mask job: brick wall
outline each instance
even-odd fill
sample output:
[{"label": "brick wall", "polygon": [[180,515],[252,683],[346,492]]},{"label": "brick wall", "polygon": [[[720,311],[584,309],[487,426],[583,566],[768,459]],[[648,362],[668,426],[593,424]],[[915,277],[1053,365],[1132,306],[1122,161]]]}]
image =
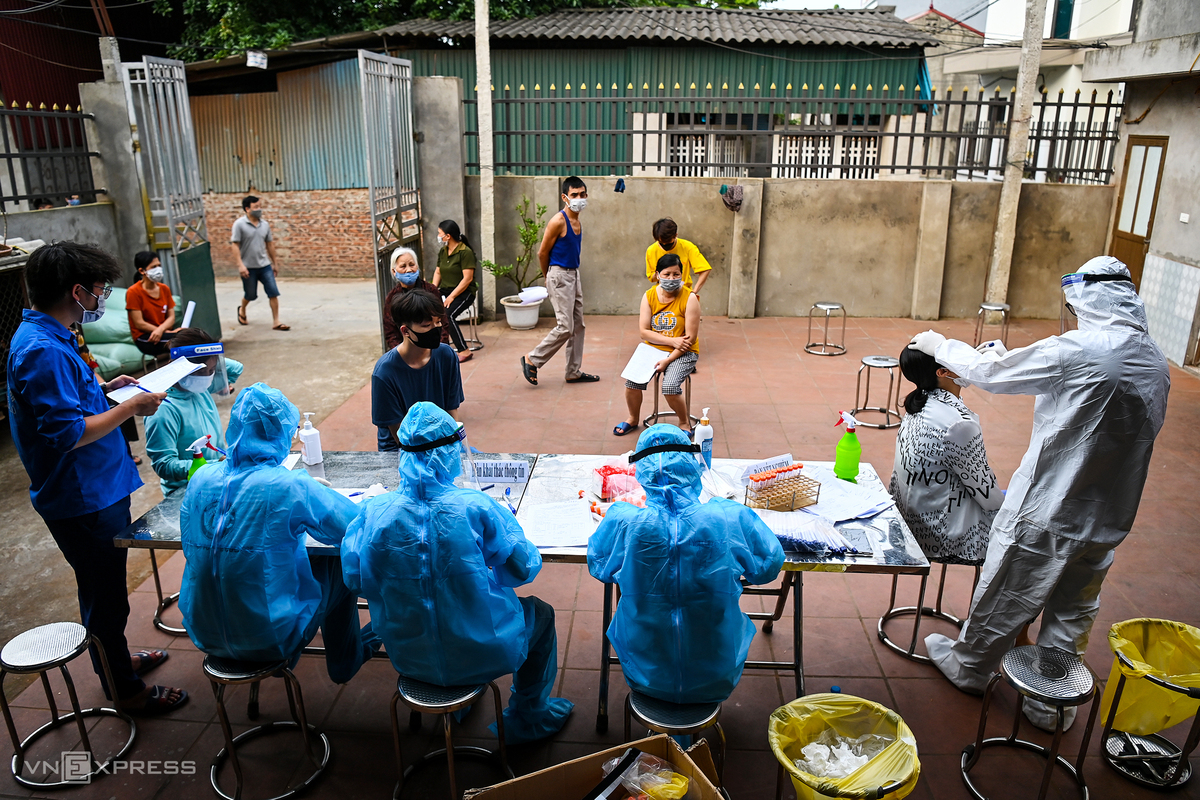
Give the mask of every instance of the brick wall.
[{"label": "brick wall", "polygon": [[[278,256],[282,263],[281,280],[290,277],[374,277],[371,223],[368,214],[368,195],[365,189],[274,192],[254,192],[263,201],[264,217],[270,222]],[[213,266],[217,277],[237,277],[237,270],[228,243],[232,224],[241,213],[242,193],[208,193],[203,196],[209,236],[212,242]]]}]

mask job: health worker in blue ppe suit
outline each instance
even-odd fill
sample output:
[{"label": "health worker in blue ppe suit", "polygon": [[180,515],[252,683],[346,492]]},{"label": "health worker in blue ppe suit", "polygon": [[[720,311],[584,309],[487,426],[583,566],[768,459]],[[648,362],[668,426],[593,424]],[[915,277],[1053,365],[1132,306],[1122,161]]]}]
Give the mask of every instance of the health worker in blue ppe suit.
[{"label": "health worker in blue ppe suit", "polygon": [[657,423],[642,433],[633,457],[637,479],[647,494],[645,509],[621,501],[613,504],[588,544],[588,565],[593,578],[620,586],[621,598],[607,634],[619,658],[625,679],[634,691],[674,703],[722,702],[728,698],[740,680],[755,631],[754,623],[740,610],[741,576],[752,584],[769,583],[779,574],[785,555],[776,537],[753,511],[743,505],[718,497],[701,504],[701,469],[694,446],[677,426]]},{"label": "health worker in blue ppe suit", "polygon": [[[1155,439],[1164,422],[1170,381],[1167,359],[1149,335],[1145,309],[1124,264],[1107,255],[1089,260],[1079,271],[1062,277],[1064,300],[1077,316],[1078,328],[1005,353],[1002,347],[976,349],[931,331],[919,334],[910,344],[973,385],[993,393],[1035,395],[1032,439],[995,518],[982,573],[974,594],[969,618],[955,641],[936,633],[925,638],[929,655],[940,671],[962,691],[981,694],[1022,627],[1041,613],[1037,644],[1083,656],[1099,606],[1101,585],[1113,561],[1114,551],[1133,526],[1147,474]],[[1026,717],[1039,728],[1054,730],[1056,709],[1028,699],[1023,706]],[[1064,723],[1069,727],[1076,709],[1069,706]]]},{"label": "health worker in blue ppe suit", "polygon": [[[189,447],[204,435],[211,435],[211,443],[220,450],[225,450],[224,428],[213,395],[227,396],[231,385],[242,375],[243,365],[238,361],[213,354],[207,358],[192,358],[202,363],[200,369],[185,377],[167,391],[169,402],[160,407],[160,413],[145,418],[146,436],[146,450],[155,473],[159,476],[161,489],[164,495],[186,486],[193,459]],[[171,353],[201,345],[216,345],[216,340],[204,330],[197,328],[183,328],[171,340]],[[209,449],[203,454],[208,461],[219,460],[218,451]],[[224,377],[216,374],[223,367]]]},{"label": "health worker in blue ppe suit", "polygon": [[535,597],[518,597],[512,588],[531,582],[541,569],[542,559],[510,512],[479,490],[456,487],[453,481],[462,472],[460,427],[445,411],[424,400],[411,406],[398,429],[400,482],[396,491],[367,500],[350,526],[341,547],[343,576],[350,589],[369,601],[370,612],[396,670],[404,676],[443,686],[483,683],[513,672],[513,693],[504,712],[505,742],[520,743],[548,737],[562,729],[573,706],[569,700],[550,696],[558,669],[553,607]]},{"label": "health worker in blue ppe suit", "polygon": [[[304,470],[290,471],[282,466],[301,415],[281,392],[259,382],[241,391],[233,407],[228,432],[228,459],[201,467],[188,483],[181,511],[182,542],[186,561],[179,603],[187,631],[196,647],[205,653],[232,659],[256,661],[287,660],[294,664],[320,626],[325,647],[327,672],[335,683],[347,683],[380,645],[369,624],[360,631],[356,596],[344,586],[336,554],[345,531],[358,510],[352,501],[315,481]],[[305,534],[331,547],[329,555],[308,555]]]}]

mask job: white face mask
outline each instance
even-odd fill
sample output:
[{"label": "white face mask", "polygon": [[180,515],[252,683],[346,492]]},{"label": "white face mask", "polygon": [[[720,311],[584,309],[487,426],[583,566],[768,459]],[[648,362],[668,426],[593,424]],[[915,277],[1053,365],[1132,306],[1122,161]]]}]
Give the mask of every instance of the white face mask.
[{"label": "white face mask", "polygon": [[164,278],[164,272],[163,267],[160,266],[151,268],[146,271],[146,275],[154,282],[162,282]]},{"label": "white face mask", "polygon": [[571,211],[578,214],[586,208],[588,202],[586,198],[574,198],[569,200],[567,205]]},{"label": "white face mask", "polygon": [[88,310],[76,299],[77,303],[83,311],[83,315],[82,324],[88,324],[96,322],[103,317],[105,310],[105,298],[102,296],[97,297],[98,302],[96,310]]},{"label": "white face mask", "polygon": [[184,376],[179,382],[180,387],[189,392],[198,393],[206,392],[210,388],[213,381],[214,375],[193,375]]},{"label": "white face mask", "polygon": [[970,382],[963,378],[959,377],[956,377],[952,379],[955,384],[961,387],[967,388],[971,386]]}]

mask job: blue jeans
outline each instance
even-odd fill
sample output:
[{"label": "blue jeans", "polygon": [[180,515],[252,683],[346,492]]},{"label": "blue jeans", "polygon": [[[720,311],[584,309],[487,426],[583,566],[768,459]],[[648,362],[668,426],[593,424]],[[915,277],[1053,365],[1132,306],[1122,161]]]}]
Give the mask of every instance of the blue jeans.
[{"label": "blue jeans", "polygon": [[[130,524],[130,501],[128,497],[104,509],[76,517],[45,521],[61,552],[75,572],[81,620],[89,633],[97,637],[104,648],[114,680],[117,699],[129,699],[144,690],[145,684],[133,670],[124,629],[130,612],[126,580],[127,549],[114,547],[113,538]],[[94,669],[98,675],[109,699],[113,699],[111,689],[106,684],[98,655],[93,646],[91,654]]]},{"label": "blue jeans", "polygon": [[272,265],[256,268],[249,268],[249,277],[242,278],[244,297],[247,301],[253,301],[257,299],[257,284],[261,283],[268,298],[277,298],[280,293],[277,286]]}]

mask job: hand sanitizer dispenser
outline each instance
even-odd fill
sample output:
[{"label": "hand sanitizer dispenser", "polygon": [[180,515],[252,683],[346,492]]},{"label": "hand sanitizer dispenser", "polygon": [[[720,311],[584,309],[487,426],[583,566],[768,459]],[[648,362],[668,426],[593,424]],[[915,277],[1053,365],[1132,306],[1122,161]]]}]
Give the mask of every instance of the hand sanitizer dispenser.
[{"label": "hand sanitizer dispenser", "polygon": [[305,420],[299,435],[302,458],[305,464],[310,465],[321,463],[323,459],[319,431],[313,427],[310,418],[313,412],[304,412]]}]

